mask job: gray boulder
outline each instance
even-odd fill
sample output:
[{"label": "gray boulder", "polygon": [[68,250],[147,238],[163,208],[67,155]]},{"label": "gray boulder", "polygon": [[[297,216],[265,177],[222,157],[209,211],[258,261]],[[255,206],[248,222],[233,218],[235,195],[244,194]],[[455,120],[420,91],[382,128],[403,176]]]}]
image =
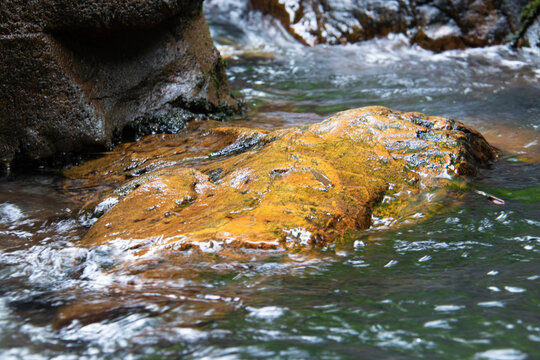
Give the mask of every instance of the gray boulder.
[{"label": "gray boulder", "polygon": [[3,0],[0,9],[0,110],[0,164],[8,165],[12,161],[40,160],[59,153],[86,151],[105,148],[123,134],[138,135],[153,131],[175,131],[181,129],[187,120],[236,111],[238,106],[229,93],[224,63],[214,46],[202,10],[202,0],[87,0],[83,1],[61,0]]}]

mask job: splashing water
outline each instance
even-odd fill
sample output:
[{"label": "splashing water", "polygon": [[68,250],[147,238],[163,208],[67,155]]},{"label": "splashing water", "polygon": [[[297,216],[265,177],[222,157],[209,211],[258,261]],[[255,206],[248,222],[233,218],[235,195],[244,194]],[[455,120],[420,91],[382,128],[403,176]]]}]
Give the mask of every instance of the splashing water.
[{"label": "splashing water", "polygon": [[[271,19],[247,10],[245,0],[205,1],[205,10],[218,47],[227,59],[231,85],[249,104],[247,119],[236,120],[268,128],[310,124],[343,109],[375,104],[456,118],[479,128],[503,153],[502,159],[472,184],[474,188],[505,200],[504,205],[496,205],[474,191],[463,194],[446,212],[420,223],[392,227],[392,219],[375,219],[378,226],[332,249],[297,253],[246,250],[227,259],[214,252],[220,244],[209,244],[205,252],[185,251],[182,256],[166,258],[156,250],[140,256],[141,246],[160,246],[160,238],[110,243],[91,249],[79,244],[97,214],[80,217],[80,195],[66,190],[58,176],[47,174],[33,176],[22,175],[0,183],[0,359],[156,358],[225,359],[266,358],[354,358],[539,359],[540,232],[538,127],[540,123],[540,59],[536,51],[525,49],[514,52],[503,46],[435,54],[408,44],[407,40],[397,34],[355,45],[307,48],[298,44]],[[303,229],[287,229],[291,241],[303,241]],[[103,213],[116,205],[114,198],[104,200],[97,208]]]}]

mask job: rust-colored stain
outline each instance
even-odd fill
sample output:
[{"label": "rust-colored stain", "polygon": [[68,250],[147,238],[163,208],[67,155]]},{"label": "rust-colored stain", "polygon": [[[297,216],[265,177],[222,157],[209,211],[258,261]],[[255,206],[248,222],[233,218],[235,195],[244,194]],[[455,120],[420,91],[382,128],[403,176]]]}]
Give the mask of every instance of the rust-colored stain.
[{"label": "rust-colored stain", "polygon": [[[118,146],[112,153],[69,170],[65,173],[74,183],[90,186],[103,185],[113,189],[90,201],[85,208],[91,213],[107,200],[114,206],[93,225],[82,242],[88,246],[124,241],[139,249],[139,255],[151,251],[180,251],[194,247],[212,251],[239,247],[261,249],[275,249],[324,246],[343,238],[348,232],[370,227],[373,215],[398,218],[414,203],[418,205],[418,193],[442,188],[456,176],[474,175],[477,167],[485,165],[495,158],[496,152],[478,133],[453,120],[416,113],[404,113],[381,107],[368,107],[340,113],[318,124],[270,132],[257,129],[225,126],[214,123],[194,127],[183,134],[151,136],[138,142]],[[435,204],[422,203],[424,211]]]}]

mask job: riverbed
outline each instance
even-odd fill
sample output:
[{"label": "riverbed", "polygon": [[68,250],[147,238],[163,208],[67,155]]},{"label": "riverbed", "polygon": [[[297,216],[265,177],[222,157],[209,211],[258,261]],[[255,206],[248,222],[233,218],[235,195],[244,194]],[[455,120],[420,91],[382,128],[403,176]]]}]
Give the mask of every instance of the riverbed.
[{"label": "riverbed", "polygon": [[[463,195],[449,200],[445,211],[426,220],[389,226],[383,219],[374,219],[374,226],[351,241],[329,249],[295,253],[247,251],[242,257],[232,259],[210,254],[186,253],[184,260],[159,259],[147,264],[134,261],[135,251],[114,244],[88,248],[77,245],[91,223],[78,212],[86,195],[101,189],[68,187],[58,170],[45,168],[32,172],[17,172],[0,182],[0,359],[79,359],[83,358],[192,359],[523,359],[540,359],[540,80],[540,52],[525,48],[515,51],[505,46],[434,53],[411,45],[399,34],[354,45],[305,47],[295,41],[272,20],[242,8],[241,1],[223,1],[219,7],[210,2],[205,9],[215,43],[227,61],[230,84],[235,94],[245,100],[246,113],[232,120],[236,124],[273,129],[316,123],[338,111],[370,105],[381,105],[404,111],[415,111],[457,119],[479,130],[501,152],[498,162],[475,178]],[[483,193],[505,200],[492,202]]]}]

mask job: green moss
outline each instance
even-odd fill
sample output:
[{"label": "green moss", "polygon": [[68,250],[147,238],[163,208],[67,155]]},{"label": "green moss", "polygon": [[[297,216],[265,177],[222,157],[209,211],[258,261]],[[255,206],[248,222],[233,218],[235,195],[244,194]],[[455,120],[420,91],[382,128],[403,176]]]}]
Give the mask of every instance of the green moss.
[{"label": "green moss", "polygon": [[446,189],[450,191],[454,190],[455,191],[473,191],[474,189],[475,188],[463,180],[461,179],[454,179],[454,181],[450,182],[448,182],[445,186]]},{"label": "green moss", "polygon": [[174,214],[175,213],[178,213],[192,204],[193,204],[194,200],[189,199],[191,200],[186,200],[181,202],[177,204],[178,206],[173,209]]},{"label": "green moss", "polygon": [[222,94],[221,88],[222,82],[225,77],[226,69],[227,63],[226,65],[226,60],[221,57],[219,57],[210,73],[211,79],[214,84],[215,89],[217,98],[220,99]]},{"label": "green moss", "polygon": [[540,186],[535,186],[527,188],[521,189],[508,189],[493,187],[486,187],[484,186],[482,190],[484,190],[490,194],[501,198],[505,200],[517,201],[525,203],[536,203],[540,202]]},{"label": "green moss", "polygon": [[521,26],[517,33],[515,34],[512,46],[517,47],[521,42],[521,46],[525,46],[530,45],[525,43],[525,39],[523,38],[528,28],[532,25],[534,21],[540,14],[540,0],[535,0],[523,7],[520,16],[520,20]]},{"label": "green moss", "polygon": [[345,244],[350,244],[357,240],[359,235],[357,230],[353,229],[349,229],[345,231],[341,239],[342,243]]},{"label": "green moss", "polygon": [[214,74],[212,74],[211,77],[212,81],[213,81],[216,93],[216,96],[218,99],[221,98],[221,93],[220,86],[221,84],[219,78]]},{"label": "green moss", "polygon": [[523,25],[532,23],[536,17],[540,14],[540,0],[535,0],[523,7],[523,8],[520,15],[520,21]]}]

